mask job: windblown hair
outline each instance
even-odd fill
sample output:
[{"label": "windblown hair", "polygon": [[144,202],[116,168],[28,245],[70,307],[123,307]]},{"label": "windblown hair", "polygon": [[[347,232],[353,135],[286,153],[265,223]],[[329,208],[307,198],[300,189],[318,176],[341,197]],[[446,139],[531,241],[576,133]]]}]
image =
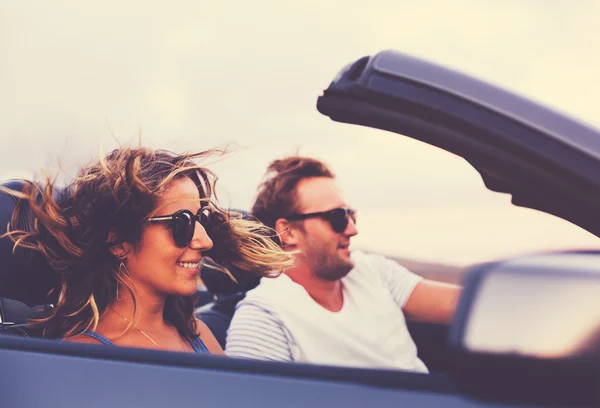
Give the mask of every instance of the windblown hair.
[{"label": "windblown hair", "polygon": [[[95,330],[100,319],[117,297],[117,286],[125,287],[134,301],[134,315],[136,310],[135,289],[127,275],[120,267],[120,261],[110,249],[127,241],[136,250],[144,229],[145,221],[155,213],[158,199],[173,180],[186,177],[191,179],[197,186],[201,200],[214,208],[209,235],[214,243],[213,249],[203,255],[210,257],[227,271],[227,267],[234,267],[264,276],[276,275],[292,265],[291,257],[269,239],[273,232],[258,222],[244,220],[219,208],[214,197],[215,175],[195,162],[222,151],[213,150],[192,154],[177,154],[167,151],[142,148],[120,148],[82,169],[64,190],[55,187],[55,182],[48,177],[43,185],[28,183],[22,192],[8,191],[21,199],[12,216],[11,226],[16,225],[26,202],[30,207],[35,221],[29,231],[10,228],[8,234],[16,246],[41,252],[59,277],[60,285],[54,289],[55,306],[50,317],[37,320],[32,324],[43,327],[45,336],[55,338],[76,335],[86,330]],[[166,321],[174,325],[182,337],[190,339],[197,337],[196,322],[193,313],[193,296],[168,295],[163,313]]]},{"label": "windblown hair", "polygon": [[[253,216],[270,228],[274,228],[277,220],[298,211],[297,184],[304,179],[318,177],[335,178],[334,173],[321,161],[306,157],[295,156],[273,161],[268,168],[264,179],[258,188],[258,194],[251,212]],[[279,239],[275,237],[279,244]]]}]

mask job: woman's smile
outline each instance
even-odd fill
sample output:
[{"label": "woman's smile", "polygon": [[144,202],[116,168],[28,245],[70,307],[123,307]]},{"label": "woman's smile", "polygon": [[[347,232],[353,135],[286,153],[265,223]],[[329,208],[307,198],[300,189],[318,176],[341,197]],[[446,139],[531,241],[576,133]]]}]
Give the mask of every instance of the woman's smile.
[{"label": "woman's smile", "polygon": [[187,262],[179,261],[175,263],[177,264],[177,266],[189,269],[198,269],[199,267],[199,261],[193,262]]}]

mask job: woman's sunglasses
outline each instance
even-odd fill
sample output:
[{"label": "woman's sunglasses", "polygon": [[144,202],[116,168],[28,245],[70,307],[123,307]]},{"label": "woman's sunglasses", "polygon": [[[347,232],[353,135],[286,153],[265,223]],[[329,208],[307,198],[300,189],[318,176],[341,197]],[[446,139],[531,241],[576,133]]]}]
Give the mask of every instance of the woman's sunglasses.
[{"label": "woman's sunglasses", "polygon": [[356,225],[356,211],[349,208],[336,208],[328,211],[303,214],[292,214],[282,217],[292,221],[297,220],[304,220],[310,218],[321,218],[329,222],[333,230],[337,233],[343,233],[347,228],[350,218]]},{"label": "woman's sunglasses", "polygon": [[170,215],[158,216],[147,219],[148,222],[167,222],[169,223],[176,246],[183,248],[188,246],[192,240],[195,232],[196,222],[199,222],[204,228],[208,230],[208,226],[212,212],[211,207],[202,207],[195,216],[190,210],[182,210]]}]

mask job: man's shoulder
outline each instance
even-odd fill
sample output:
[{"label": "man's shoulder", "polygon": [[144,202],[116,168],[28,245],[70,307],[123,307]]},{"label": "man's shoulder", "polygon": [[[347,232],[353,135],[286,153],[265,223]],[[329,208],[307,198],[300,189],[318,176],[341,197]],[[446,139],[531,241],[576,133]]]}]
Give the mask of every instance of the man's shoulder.
[{"label": "man's shoulder", "polygon": [[363,278],[372,281],[374,276],[378,276],[385,281],[390,274],[398,277],[406,275],[413,275],[410,271],[396,261],[390,258],[380,254],[360,251],[353,251],[351,256],[355,264],[353,269],[348,276],[350,278],[359,279]]},{"label": "man's shoulder", "polygon": [[[351,256],[355,264],[353,271],[362,271],[369,272],[374,270],[378,271],[384,268],[388,268],[396,262],[380,254],[366,252],[360,251],[353,251]],[[401,265],[396,265],[399,267]]]}]

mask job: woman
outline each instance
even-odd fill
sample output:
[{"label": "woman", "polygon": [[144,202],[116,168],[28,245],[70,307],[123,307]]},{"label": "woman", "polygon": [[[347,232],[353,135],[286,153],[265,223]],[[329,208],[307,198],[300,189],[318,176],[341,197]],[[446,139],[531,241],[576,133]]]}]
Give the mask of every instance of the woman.
[{"label": "woman", "polygon": [[[208,328],[193,316],[193,302],[197,289],[199,265],[206,255],[224,267],[233,266],[262,275],[275,275],[291,265],[291,258],[268,238],[270,232],[261,224],[233,217],[216,207],[212,201],[215,176],[194,161],[216,152],[179,155],[164,151],[154,151],[142,148],[121,148],[83,169],[64,191],[57,194],[50,179],[42,189],[30,183],[22,193],[10,192],[26,200],[37,220],[31,231],[11,230],[8,234],[18,246],[41,252],[60,275],[61,284],[54,295],[57,300],[51,316],[34,322],[43,327],[45,336],[75,342],[162,349],[176,351],[222,353],[222,349]],[[17,206],[12,219],[17,220],[24,206]]]}]

